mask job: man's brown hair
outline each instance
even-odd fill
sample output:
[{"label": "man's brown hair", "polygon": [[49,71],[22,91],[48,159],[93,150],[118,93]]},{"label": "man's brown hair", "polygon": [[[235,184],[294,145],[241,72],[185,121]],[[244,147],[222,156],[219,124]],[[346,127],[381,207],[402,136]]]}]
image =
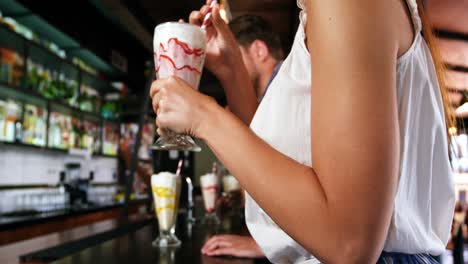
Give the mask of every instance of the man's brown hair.
[{"label": "man's brown hair", "polygon": [[267,46],[272,57],[278,60],[283,60],[283,52],[279,35],[273,31],[271,24],[263,18],[259,16],[253,15],[244,15],[234,18],[229,24],[229,26],[239,44],[244,47],[248,47],[256,40],[260,40],[264,42]]}]

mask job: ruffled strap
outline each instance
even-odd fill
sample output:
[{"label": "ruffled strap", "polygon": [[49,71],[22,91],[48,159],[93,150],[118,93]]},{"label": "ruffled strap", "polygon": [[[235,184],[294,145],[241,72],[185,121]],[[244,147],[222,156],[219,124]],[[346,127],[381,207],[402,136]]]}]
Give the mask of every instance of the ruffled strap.
[{"label": "ruffled strap", "polygon": [[307,0],[297,0],[297,5],[301,10],[300,15],[299,13],[300,22],[302,27],[305,28],[307,16],[306,13],[306,8],[305,1]]},{"label": "ruffled strap", "polygon": [[299,8],[305,11],[305,7],[306,9],[305,4],[305,0],[297,0],[297,4]]},{"label": "ruffled strap", "polygon": [[[412,19],[415,32],[417,33],[421,32],[422,28],[422,23],[421,19],[419,15],[418,9],[418,5],[416,0],[406,0],[407,4],[411,14]],[[300,1],[302,0],[297,0]]]}]

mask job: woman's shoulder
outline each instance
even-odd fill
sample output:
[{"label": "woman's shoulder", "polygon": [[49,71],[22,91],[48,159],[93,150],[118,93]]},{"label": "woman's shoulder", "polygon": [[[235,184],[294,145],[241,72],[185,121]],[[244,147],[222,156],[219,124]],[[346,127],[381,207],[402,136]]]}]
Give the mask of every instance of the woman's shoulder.
[{"label": "woman's shoulder", "polygon": [[376,42],[382,40],[394,43],[400,39],[402,23],[395,23],[395,20],[401,18],[404,14],[401,1],[389,1],[361,0],[351,1],[329,0],[325,1],[317,0],[298,0],[298,4],[302,5],[307,16],[305,33],[307,39],[314,37],[319,39],[322,37],[333,38],[337,41],[344,36],[355,38],[357,42],[361,42],[368,41],[378,47]]}]

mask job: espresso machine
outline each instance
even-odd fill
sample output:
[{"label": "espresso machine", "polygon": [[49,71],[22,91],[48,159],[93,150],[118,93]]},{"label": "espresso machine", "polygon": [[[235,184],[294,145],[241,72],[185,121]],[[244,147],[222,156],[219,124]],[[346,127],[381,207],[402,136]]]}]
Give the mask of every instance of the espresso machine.
[{"label": "espresso machine", "polygon": [[89,183],[93,180],[94,174],[93,172],[90,172],[90,177],[86,179],[81,178],[81,163],[66,163],[65,166],[65,172],[61,172],[60,178],[61,182],[64,186],[67,193],[69,197],[69,207],[73,209],[77,209],[85,207],[89,205],[88,196]]}]

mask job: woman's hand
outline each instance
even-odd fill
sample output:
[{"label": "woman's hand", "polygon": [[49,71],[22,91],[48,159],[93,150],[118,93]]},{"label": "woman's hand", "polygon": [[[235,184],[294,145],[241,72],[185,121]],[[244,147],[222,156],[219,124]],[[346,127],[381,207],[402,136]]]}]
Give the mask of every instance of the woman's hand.
[{"label": "woman's hand", "polygon": [[231,235],[219,235],[211,238],[206,242],[202,249],[202,253],[209,256],[231,256],[245,258],[260,258],[265,257],[264,253],[261,250],[252,237],[247,236]]},{"label": "woman's hand", "polygon": [[199,137],[200,128],[202,121],[206,119],[208,107],[217,104],[212,98],[202,94],[188,85],[187,83],[178,77],[173,76],[167,78],[159,79],[153,82],[150,92],[152,100],[153,109],[157,115],[156,122],[158,129],[158,135],[164,135],[164,129],[169,129],[174,132],[191,135],[195,137]]},{"label": "woman's hand", "polygon": [[[255,113],[258,106],[255,90],[243,61],[239,45],[229,27],[220,15],[220,7],[216,3],[211,12],[212,15],[206,28],[207,42],[205,63],[205,67],[217,77],[224,89],[230,110],[247,125],[249,125]],[[192,12],[189,19],[191,24],[201,26],[206,15],[209,11],[212,0],[207,0],[206,4],[198,11]]]},{"label": "woman's hand", "polygon": [[[239,59],[242,64],[240,50],[236,41],[231,31],[225,21],[221,18],[219,4],[216,4],[212,10],[212,15],[209,23],[206,28],[207,36],[207,41],[205,65],[207,69],[211,71],[218,79],[223,80],[228,79],[234,66],[238,65]],[[193,11],[190,16],[190,23],[200,26],[202,25],[204,18],[209,11],[209,6],[212,0],[208,0],[206,5],[205,5],[198,11]]]}]

